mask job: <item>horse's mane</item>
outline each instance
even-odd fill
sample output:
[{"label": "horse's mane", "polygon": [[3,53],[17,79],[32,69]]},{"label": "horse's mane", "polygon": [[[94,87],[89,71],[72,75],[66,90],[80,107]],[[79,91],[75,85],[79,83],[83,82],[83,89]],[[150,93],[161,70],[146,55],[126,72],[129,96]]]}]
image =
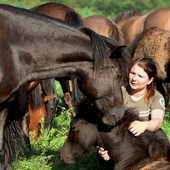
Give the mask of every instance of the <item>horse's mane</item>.
[{"label": "horse's mane", "polygon": [[110,26],[109,33],[109,37],[112,37],[116,39],[120,44],[124,44],[124,39],[123,34],[119,26],[115,23],[114,22],[114,21],[109,20],[107,21],[109,26]]},{"label": "horse's mane", "polygon": [[106,63],[107,63],[107,58],[109,58],[110,54],[109,50],[108,52],[108,47],[106,46],[108,46],[113,50],[116,46],[120,46],[120,44],[116,41],[110,39],[106,37],[102,36],[98,34],[94,31],[88,28],[84,27],[83,27],[79,29],[81,32],[87,35],[91,38],[93,51],[94,67],[95,71],[99,71],[97,70]]},{"label": "horse's mane", "polygon": [[113,20],[116,24],[117,23],[125,19],[127,19],[133,16],[141,16],[142,14],[141,13],[134,10],[130,10],[120,13],[113,18]]},{"label": "horse's mane", "polygon": [[131,122],[135,121],[136,120],[140,120],[140,119],[137,112],[136,112],[134,108],[130,108],[126,110],[122,118],[118,123],[119,128],[118,129],[117,135],[123,139],[125,136],[129,138],[127,139],[130,140],[135,145],[139,145],[137,146],[141,147],[148,152],[149,156],[153,158],[158,158],[162,156],[163,157],[167,156],[169,157],[168,153],[170,150],[170,144],[166,135],[164,131],[160,129],[154,132],[148,131],[146,131],[140,135],[136,137],[135,137],[129,132],[128,128]]},{"label": "horse's mane", "polygon": [[28,101],[32,109],[34,110],[40,107],[42,103],[42,98],[40,90],[40,86],[39,85],[29,94],[28,99]]},{"label": "horse's mane", "polygon": [[[79,29],[81,31],[90,37],[92,42],[93,48],[94,69],[97,72],[100,68],[106,64],[107,64],[108,67],[110,64],[108,60],[109,57],[115,59],[115,61],[117,61],[120,67],[122,73],[126,80],[129,71],[131,60],[131,56],[129,52],[125,49],[123,47],[118,41],[98,34],[96,33],[92,30],[88,28],[83,27]],[[107,49],[110,48],[110,50]],[[121,47],[121,51],[120,49]]]},{"label": "horse's mane", "polygon": [[120,127],[120,131],[122,131],[127,130],[131,122],[135,121],[136,120],[141,120],[139,119],[139,115],[136,111],[135,108],[130,108],[126,109],[122,118],[119,122],[120,123],[118,123]]}]

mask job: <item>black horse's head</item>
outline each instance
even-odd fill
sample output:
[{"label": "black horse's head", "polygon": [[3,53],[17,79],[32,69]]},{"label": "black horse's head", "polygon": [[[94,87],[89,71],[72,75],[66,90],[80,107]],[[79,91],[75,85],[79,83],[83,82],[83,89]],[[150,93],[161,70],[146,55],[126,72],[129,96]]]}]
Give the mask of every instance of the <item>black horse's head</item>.
[{"label": "black horse's head", "polygon": [[73,164],[80,156],[89,151],[95,148],[95,146],[100,145],[100,137],[95,124],[88,123],[88,122],[83,119],[75,118],[71,121],[69,134],[60,152],[60,157],[65,163],[69,164]]}]

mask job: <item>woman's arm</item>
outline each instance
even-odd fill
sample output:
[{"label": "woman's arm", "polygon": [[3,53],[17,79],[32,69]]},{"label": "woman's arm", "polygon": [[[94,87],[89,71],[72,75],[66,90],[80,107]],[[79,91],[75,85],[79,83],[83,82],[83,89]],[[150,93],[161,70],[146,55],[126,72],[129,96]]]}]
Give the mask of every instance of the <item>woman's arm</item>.
[{"label": "woman's arm", "polygon": [[151,120],[147,121],[135,121],[130,124],[129,128],[130,132],[132,132],[135,136],[139,136],[141,133],[145,132],[145,130],[151,131],[155,131],[160,128],[163,122],[165,112],[164,114],[164,111],[163,111],[159,109],[154,109],[151,113]]}]

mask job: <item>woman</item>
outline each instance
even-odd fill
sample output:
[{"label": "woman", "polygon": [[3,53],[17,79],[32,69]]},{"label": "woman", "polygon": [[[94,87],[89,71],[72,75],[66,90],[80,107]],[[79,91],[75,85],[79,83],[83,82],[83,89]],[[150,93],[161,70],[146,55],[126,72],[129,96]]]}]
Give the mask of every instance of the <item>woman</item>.
[{"label": "woman", "polygon": [[[156,66],[152,59],[148,57],[145,57],[141,58],[137,58],[132,65],[129,75],[129,81],[127,85],[122,87],[123,98],[124,102],[125,108],[135,107],[141,119],[141,121],[135,121],[131,123],[129,127],[129,131],[135,136],[137,136],[144,132],[145,132],[145,130],[151,131],[155,131],[160,128],[163,122],[164,117],[165,113],[165,101],[162,95],[156,90],[155,89],[155,83],[157,71],[156,70]],[[98,152],[101,157],[105,160],[108,161],[110,158],[107,150],[104,150],[104,148],[100,147]]]}]

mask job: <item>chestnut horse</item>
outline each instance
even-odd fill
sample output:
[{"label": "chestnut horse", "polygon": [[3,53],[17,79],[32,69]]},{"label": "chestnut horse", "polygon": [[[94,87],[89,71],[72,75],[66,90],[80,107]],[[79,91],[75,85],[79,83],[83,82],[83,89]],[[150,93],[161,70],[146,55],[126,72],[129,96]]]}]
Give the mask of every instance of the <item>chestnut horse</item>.
[{"label": "chestnut horse", "polygon": [[153,27],[157,27],[166,30],[170,30],[170,7],[165,7],[167,8],[162,8],[150,13],[144,15],[138,12],[134,11],[126,11],[119,14],[113,18],[113,20],[120,28],[124,36],[125,43],[126,45],[128,44],[134,40],[137,34],[141,33],[143,31]]},{"label": "chestnut horse", "polygon": [[4,130],[8,114],[11,108],[11,104],[16,98],[16,94],[22,91],[24,97],[31,82],[44,79],[75,76],[79,81],[80,88],[85,95],[89,98],[99,114],[104,125],[113,126],[120,120],[124,112],[124,107],[122,101],[121,85],[123,80],[127,78],[129,70],[128,65],[130,67],[131,57],[127,50],[115,40],[102,36],[87,28],[76,28],[63,21],[32,11],[15,7],[9,5],[1,4],[0,7],[0,23],[1,27],[0,42],[1,49],[0,53],[1,58],[0,67],[1,76],[0,87],[0,117],[1,121],[0,128],[0,168],[4,170],[5,158],[4,137],[6,134]]},{"label": "chestnut horse", "polygon": [[[162,168],[166,170],[170,169],[170,144],[167,137],[165,133],[160,129],[154,132],[146,131],[138,137],[133,136],[133,134],[129,133],[128,128],[131,122],[135,120],[139,120],[138,115],[135,111],[130,109],[126,110],[123,117],[113,129],[110,133],[103,132],[99,132],[97,126],[95,117],[88,119],[90,118],[87,108],[83,115],[77,114],[71,122],[70,125],[70,130],[67,138],[65,142],[60,151],[60,159],[69,164],[74,164],[76,160],[86,153],[94,149],[98,146],[101,146],[107,150],[108,150],[111,160],[108,162],[99,157],[98,159],[102,165],[109,167],[114,170],[132,170],[146,169],[153,170]],[[86,111],[86,116],[84,115]]]},{"label": "chestnut horse", "polygon": [[[47,80],[42,80],[38,86],[28,95],[28,108],[30,121],[29,122],[29,134],[30,140],[37,140],[41,133],[41,124],[44,123],[47,130],[50,130],[51,128],[53,119],[57,110],[57,105],[59,100],[58,96],[56,92],[55,85],[55,79],[45,79]],[[43,122],[41,121],[42,119],[43,121]]]}]

